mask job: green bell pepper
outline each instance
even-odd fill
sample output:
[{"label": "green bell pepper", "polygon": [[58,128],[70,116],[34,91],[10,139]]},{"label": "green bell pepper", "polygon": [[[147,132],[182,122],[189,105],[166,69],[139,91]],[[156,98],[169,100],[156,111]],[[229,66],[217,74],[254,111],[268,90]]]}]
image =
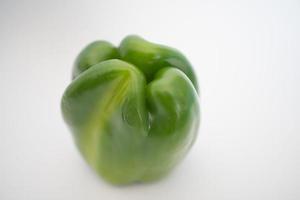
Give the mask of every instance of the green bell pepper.
[{"label": "green bell pepper", "polygon": [[127,184],[135,182],[146,182],[158,179],[167,174],[186,154],[195,140],[199,124],[199,109],[196,78],[190,63],[178,50],[165,46],[151,43],[137,36],[127,36],[121,43],[118,48],[105,41],[97,41],[90,44],[78,55],[73,70],[72,81],[65,91],[62,98],[61,107],[64,119],[73,134],[75,142],[79,150],[89,165],[108,182],[116,184]]}]

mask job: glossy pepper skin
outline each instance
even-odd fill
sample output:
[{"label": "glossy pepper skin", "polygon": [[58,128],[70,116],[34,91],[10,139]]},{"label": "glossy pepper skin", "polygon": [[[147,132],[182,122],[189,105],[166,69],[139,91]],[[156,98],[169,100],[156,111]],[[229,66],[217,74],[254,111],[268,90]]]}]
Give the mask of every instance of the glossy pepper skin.
[{"label": "glossy pepper skin", "polygon": [[196,137],[199,123],[199,109],[197,89],[197,81],[191,66],[185,57],[175,49],[161,45],[151,43],[137,36],[127,36],[118,47],[104,41],[97,41],[90,44],[78,55],[73,70],[72,81],[63,94],[61,106],[64,119],[73,134],[76,145],[85,159],[93,169],[107,181],[114,184],[128,184],[136,182],[146,182],[158,179],[167,174],[186,154],[192,145]]}]

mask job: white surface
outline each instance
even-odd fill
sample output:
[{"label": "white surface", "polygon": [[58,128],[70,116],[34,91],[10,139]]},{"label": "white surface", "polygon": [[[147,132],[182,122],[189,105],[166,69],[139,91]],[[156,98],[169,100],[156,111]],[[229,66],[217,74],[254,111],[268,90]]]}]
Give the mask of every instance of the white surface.
[{"label": "white surface", "polygon": [[[165,199],[180,200],[185,199],[218,200],[300,200],[300,195],[300,124],[299,120],[300,112],[300,76],[300,1],[274,1],[157,1],[100,1],[17,1],[1,0],[0,5],[0,124],[0,199],[7,200],[28,199],[33,200],[100,199],[151,200]],[[173,46],[184,52],[196,69],[199,79],[201,92],[202,124],[197,142],[185,160],[170,176],[155,184],[126,187],[114,187],[104,182],[93,173],[82,160],[73,144],[71,135],[62,120],[60,109],[60,99],[65,87],[69,84],[71,68],[74,58],[82,47],[95,39],[104,39],[118,44],[123,37],[131,33],[139,34],[149,40]]]}]

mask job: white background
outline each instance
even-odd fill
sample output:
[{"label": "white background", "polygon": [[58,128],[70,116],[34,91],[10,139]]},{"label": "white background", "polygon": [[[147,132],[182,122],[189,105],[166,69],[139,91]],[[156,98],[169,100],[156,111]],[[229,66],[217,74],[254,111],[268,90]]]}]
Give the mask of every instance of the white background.
[{"label": "white background", "polygon": [[[211,1],[141,0],[117,1],[113,0],[77,1],[58,0],[46,1],[18,1],[0,0],[0,7],[0,200],[28,199],[32,200],[101,199],[149,200],[167,199],[178,200],[186,199],[209,200],[300,200],[300,124],[299,120],[300,112],[300,2],[296,0],[268,1]],[[103,39],[110,41],[117,45],[123,37],[132,33],[140,35],[151,41],[166,44],[180,49],[189,59],[195,67],[200,83],[202,116],[201,127],[197,141],[186,159],[174,170],[172,174],[161,181],[151,184],[122,187],[111,186],[95,175],[80,157],[73,143],[71,135],[62,119],[60,111],[60,99],[65,88],[70,82],[70,73],[74,58],[83,46],[94,40]]]}]

